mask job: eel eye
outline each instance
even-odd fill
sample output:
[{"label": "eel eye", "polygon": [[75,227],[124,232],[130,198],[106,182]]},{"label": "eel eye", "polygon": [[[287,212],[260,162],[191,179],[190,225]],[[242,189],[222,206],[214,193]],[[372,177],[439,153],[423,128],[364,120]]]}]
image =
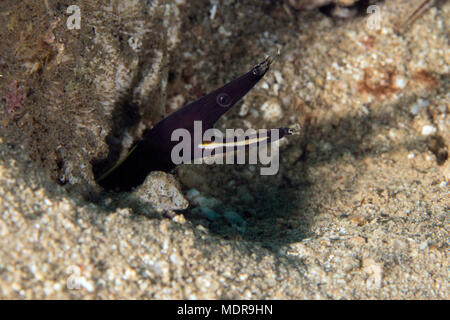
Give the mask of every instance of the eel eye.
[{"label": "eel eye", "polygon": [[219,105],[223,107],[227,107],[231,105],[231,97],[226,93],[220,93],[217,97],[217,99],[216,100]]}]

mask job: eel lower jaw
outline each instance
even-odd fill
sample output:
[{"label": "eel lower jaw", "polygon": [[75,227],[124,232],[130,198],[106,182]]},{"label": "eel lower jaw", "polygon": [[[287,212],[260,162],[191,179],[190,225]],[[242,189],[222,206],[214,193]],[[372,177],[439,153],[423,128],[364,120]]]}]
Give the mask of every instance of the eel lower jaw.
[{"label": "eel lower jaw", "polygon": [[268,55],[265,59],[265,60],[258,64],[253,68],[253,73],[257,76],[261,76],[265,74],[269,69],[271,65],[280,54],[280,50],[278,50],[276,55],[274,56],[272,56]]}]

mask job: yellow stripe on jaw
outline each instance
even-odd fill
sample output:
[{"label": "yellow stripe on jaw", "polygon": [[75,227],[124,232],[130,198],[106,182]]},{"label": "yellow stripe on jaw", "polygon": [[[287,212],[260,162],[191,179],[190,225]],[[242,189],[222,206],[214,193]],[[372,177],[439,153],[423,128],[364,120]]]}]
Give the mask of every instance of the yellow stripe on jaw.
[{"label": "yellow stripe on jaw", "polygon": [[100,182],[106,178],[115,170],[127,159],[136,148],[137,147],[137,143],[126,155],[123,159],[119,161],[110,169],[99,178],[98,177],[97,182]]},{"label": "yellow stripe on jaw", "polygon": [[213,142],[200,144],[198,147],[202,149],[213,149],[223,147],[231,147],[246,146],[267,140],[270,137],[267,136],[263,137],[259,137],[247,139],[240,141],[227,142],[217,143]]}]

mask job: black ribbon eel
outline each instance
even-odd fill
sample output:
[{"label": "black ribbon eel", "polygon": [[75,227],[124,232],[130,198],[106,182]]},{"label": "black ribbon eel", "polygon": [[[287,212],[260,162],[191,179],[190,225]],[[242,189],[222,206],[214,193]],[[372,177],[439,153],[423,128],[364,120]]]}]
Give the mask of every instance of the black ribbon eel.
[{"label": "black ribbon eel", "polygon": [[[194,137],[194,122],[201,121],[201,128],[202,132],[213,127],[217,120],[230,109],[253,88],[266,73],[274,59],[269,57],[245,74],[233,80],[222,87],[189,104],[169,115],[143,134],[143,138],[134,145],[123,159],[97,179],[97,183],[107,190],[122,191],[128,191],[142,183],[151,171],[169,171],[175,168],[176,164],[171,160],[171,154],[173,147],[180,142],[171,140],[172,134],[176,129],[186,129]],[[279,128],[278,139],[293,132],[288,128]],[[253,145],[255,140],[248,136],[245,141],[248,146]],[[192,149],[205,147],[208,143],[203,143],[196,146],[192,143]],[[268,141],[274,142],[268,130]],[[193,160],[196,152],[191,152]]]}]

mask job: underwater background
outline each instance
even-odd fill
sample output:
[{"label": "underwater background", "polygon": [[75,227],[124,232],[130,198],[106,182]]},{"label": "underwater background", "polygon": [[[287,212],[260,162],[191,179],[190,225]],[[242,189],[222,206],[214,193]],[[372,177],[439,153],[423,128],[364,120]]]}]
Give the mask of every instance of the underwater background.
[{"label": "underwater background", "polygon": [[[450,3],[446,1],[419,1],[183,0],[83,0],[0,1],[0,6],[0,85],[0,299],[124,299],[448,299],[449,186],[450,168],[447,149],[450,143],[449,44]],[[141,186],[130,192],[106,192],[96,183],[95,174],[119,161],[143,134],[166,116],[245,73],[268,56],[277,56],[269,71],[249,93],[218,121],[216,128],[268,129],[300,124],[301,134],[280,139],[279,170],[276,175],[260,176],[261,165],[182,165],[169,172],[152,172]]]}]

